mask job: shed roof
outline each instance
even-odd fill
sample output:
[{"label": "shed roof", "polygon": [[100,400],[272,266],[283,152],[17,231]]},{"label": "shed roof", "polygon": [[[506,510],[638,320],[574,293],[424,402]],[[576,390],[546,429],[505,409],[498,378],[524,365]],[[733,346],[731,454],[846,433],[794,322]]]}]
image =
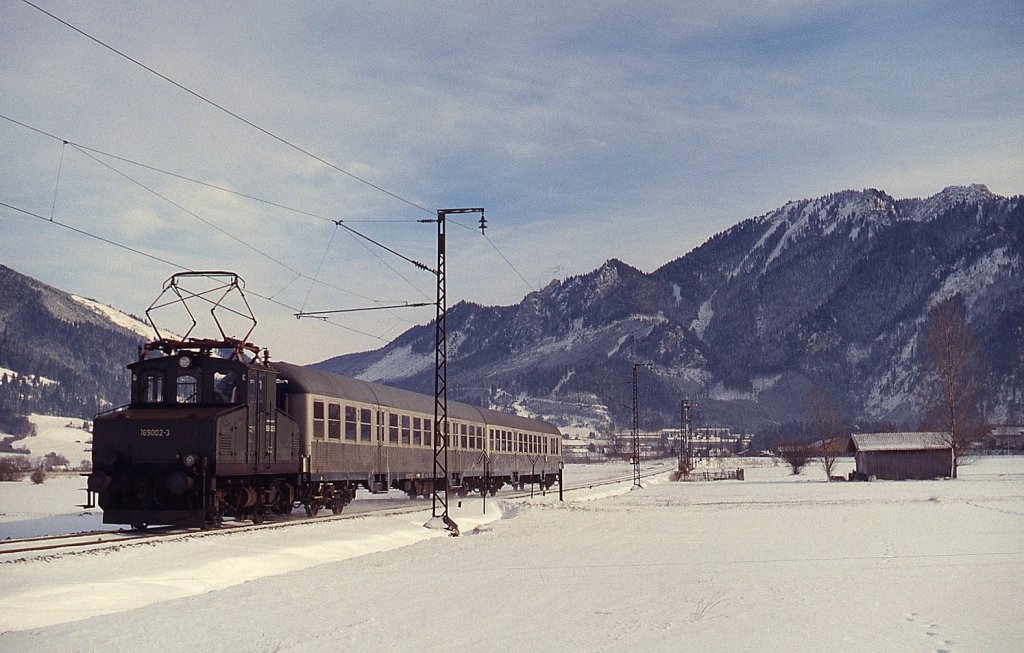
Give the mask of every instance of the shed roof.
[{"label": "shed roof", "polygon": [[856,433],[851,436],[851,451],[896,451],[937,450],[950,449],[949,434],[942,432],[899,432],[897,433]]}]

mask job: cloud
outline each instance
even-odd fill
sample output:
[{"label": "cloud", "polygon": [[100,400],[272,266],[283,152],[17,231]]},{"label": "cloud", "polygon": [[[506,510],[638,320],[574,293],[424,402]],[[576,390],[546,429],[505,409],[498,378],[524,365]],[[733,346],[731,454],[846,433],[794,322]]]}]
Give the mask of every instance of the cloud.
[{"label": "cloud", "polygon": [[[451,228],[450,302],[512,303],[531,290],[555,275],[584,274],[612,256],[651,271],[732,224],[797,198],[874,185],[899,196],[927,196],[952,183],[980,182],[1005,195],[1022,192],[1024,55],[1018,43],[1023,20],[1014,2],[896,4],[853,0],[845,2],[706,3],[644,2],[441,4],[394,2],[363,4],[202,3],[187,10],[165,3],[46,4],[54,13],[287,141],[282,143],[154,76],[19,2],[8,3],[0,30],[0,112],[64,138],[347,224],[429,266],[436,262],[434,226],[416,222],[444,206],[485,206],[491,244],[468,229]],[[253,201],[99,157],[165,197],[159,197],[62,143],[0,120],[0,199],[48,217],[52,208],[62,220],[185,265],[236,269],[259,294],[288,306],[255,299],[263,315],[257,333],[281,356],[303,362],[379,344],[406,326],[433,318],[429,309],[336,318],[362,334],[292,317],[295,307],[350,307],[368,299],[421,300],[435,291],[428,274],[319,218]],[[93,241],[2,210],[0,258],[18,270],[135,312],[143,311],[172,268]],[[307,150],[397,196],[399,200],[307,156],[291,145]],[[56,203],[53,199],[62,148],[64,157]]]}]

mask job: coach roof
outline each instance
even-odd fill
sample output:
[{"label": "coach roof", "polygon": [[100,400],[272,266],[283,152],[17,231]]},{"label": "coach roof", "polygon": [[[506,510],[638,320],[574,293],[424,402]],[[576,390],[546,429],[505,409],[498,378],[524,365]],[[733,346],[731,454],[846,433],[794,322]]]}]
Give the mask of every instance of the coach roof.
[{"label": "coach roof", "polygon": [[[289,384],[291,392],[315,394],[426,414],[434,414],[434,397],[410,391],[333,374],[303,366],[280,362],[272,365]],[[478,407],[459,402],[448,401],[448,418],[477,422],[485,422],[489,425],[525,431],[548,433],[552,435],[561,434],[556,427],[547,422]]]}]

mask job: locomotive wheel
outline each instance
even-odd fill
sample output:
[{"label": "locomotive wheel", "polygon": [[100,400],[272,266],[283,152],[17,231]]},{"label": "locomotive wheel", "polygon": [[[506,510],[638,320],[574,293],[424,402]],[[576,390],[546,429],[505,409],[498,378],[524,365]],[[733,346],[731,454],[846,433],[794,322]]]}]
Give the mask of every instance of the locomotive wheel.
[{"label": "locomotive wheel", "polygon": [[316,503],[312,504],[308,503],[305,506],[305,511],[308,518],[316,517],[319,511],[319,507]]},{"label": "locomotive wheel", "polygon": [[135,523],[130,525],[133,530],[140,530],[138,531],[146,530],[148,525],[149,524],[143,523]]},{"label": "locomotive wheel", "polygon": [[331,505],[332,514],[337,515],[342,513],[344,508],[344,504],[339,501]]}]

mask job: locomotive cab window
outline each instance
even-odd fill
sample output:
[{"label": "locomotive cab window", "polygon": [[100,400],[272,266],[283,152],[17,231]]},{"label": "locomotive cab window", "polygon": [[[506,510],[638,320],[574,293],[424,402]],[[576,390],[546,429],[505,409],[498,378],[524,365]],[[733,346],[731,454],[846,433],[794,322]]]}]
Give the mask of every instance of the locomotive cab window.
[{"label": "locomotive cab window", "polygon": [[176,400],[178,404],[193,404],[199,402],[200,390],[200,382],[199,377],[195,374],[191,372],[181,374],[177,377]]},{"label": "locomotive cab window", "polygon": [[217,403],[230,404],[238,402],[238,373],[232,370],[218,370],[213,373],[213,402]]},{"label": "locomotive cab window", "polygon": [[163,403],[164,399],[164,374],[159,371],[149,371],[142,374],[141,385],[141,401],[144,403]]}]

